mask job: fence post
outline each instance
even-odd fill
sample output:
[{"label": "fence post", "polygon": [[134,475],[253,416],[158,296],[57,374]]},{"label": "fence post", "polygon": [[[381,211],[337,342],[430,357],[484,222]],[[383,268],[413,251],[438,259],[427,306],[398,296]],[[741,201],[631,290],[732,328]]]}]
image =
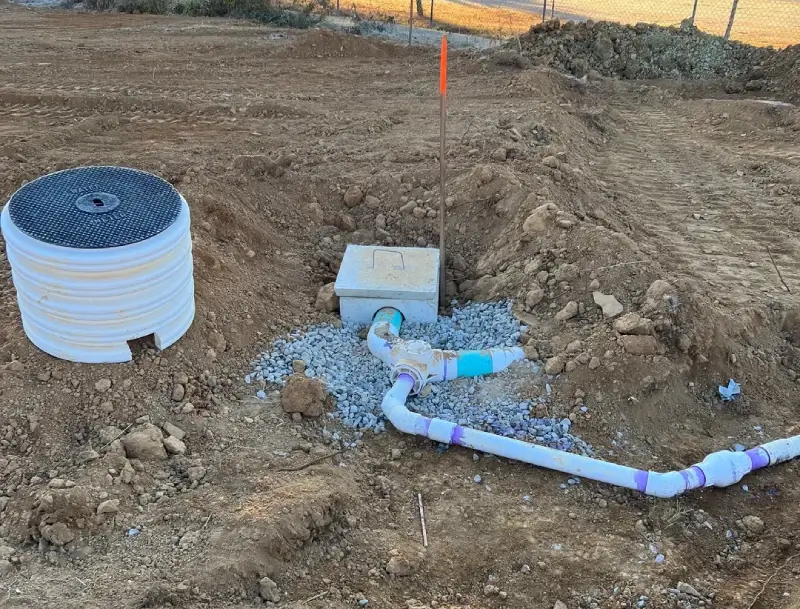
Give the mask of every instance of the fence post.
[{"label": "fence post", "polygon": [[547,0],[543,0],[542,23],[543,22],[546,20],[547,4]]},{"label": "fence post", "polygon": [[551,20],[554,19],[555,4],[555,0],[551,0]]},{"label": "fence post", "polygon": [[434,15],[434,0],[431,0],[430,5],[430,27],[433,27]]},{"label": "fence post", "polygon": [[697,10],[698,4],[698,0],[694,0],[692,13],[691,18],[691,23],[692,27],[694,27]]},{"label": "fence post", "polygon": [[729,39],[734,22],[739,0],[733,0],[731,12],[729,20],[724,37],[726,40]]},{"label": "fence post", "polygon": [[409,19],[409,32],[408,45],[411,46],[412,44],[412,40],[413,18],[414,0],[410,0]]}]

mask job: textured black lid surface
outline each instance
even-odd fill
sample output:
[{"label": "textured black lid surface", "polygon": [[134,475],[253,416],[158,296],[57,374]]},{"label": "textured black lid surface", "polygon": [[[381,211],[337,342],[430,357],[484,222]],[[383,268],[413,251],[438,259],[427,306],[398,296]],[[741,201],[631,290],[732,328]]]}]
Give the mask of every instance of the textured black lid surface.
[{"label": "textured black lid surface", "polygon": [[181,196],[173,186],[157,176],[130,168],[95,166],[65,170],[46,175],[27,184],[14,193],[9,202],[9,216],[15,226],[34,239],[50,244],[79,249],[95,249],[125,246],[148,239],[162,232],[176,221],[181,209]]}]

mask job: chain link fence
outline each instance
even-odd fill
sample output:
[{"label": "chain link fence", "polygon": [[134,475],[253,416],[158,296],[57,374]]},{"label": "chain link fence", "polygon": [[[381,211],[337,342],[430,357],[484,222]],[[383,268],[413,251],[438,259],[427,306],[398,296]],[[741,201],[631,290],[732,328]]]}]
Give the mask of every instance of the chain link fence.
[{"label": "chain link fence", "polygon": [[800,43],[800,0],[432,0],[325,0],[316,0],[327,3],[337,2],[334,8],[368,18],[385,19],[402,24],[408,24],[411,18],[415,27],[435,27],[452,31],[485,35],[501,38],[519,34],[545,19],[611,21],[626,24],[647,23],[665,26],[679,26],[687,21],[705,32],[754,45],[780,48]]},{"label": "chain link fence", "polygon": [[755,45],[782,47],[800,43],[800,0],[637,0],[633,1],[617,0],[543,0],[538,3],[538,9],[549,18],[553,16],[563,19],[582,20],[588,19],[613,21],[629,24],[644,22],[667,26],[676,26],[687,20],[702,31]]}]

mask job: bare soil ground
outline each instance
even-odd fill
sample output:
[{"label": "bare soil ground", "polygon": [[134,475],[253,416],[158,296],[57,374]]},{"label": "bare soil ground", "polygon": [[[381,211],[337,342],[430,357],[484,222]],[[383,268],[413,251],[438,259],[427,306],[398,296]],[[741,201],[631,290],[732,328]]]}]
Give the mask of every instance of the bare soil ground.
[{"label": "bare soil ground", "polygon": [[[162,354],[142,344],[130,365],[88,366],[55,360],[31,347],[22,332],[7,262],[2,258],[0,369],[0,606],[34,608],[257,607],[260,577],[272,577],[280,592],[279,607],[394,607],[604,607],[791,607],[799,596],[800,559],[778,569],[800,549],[798,464],[792,463],[759,472],[735,486],[662,501],[586,481],[563,489],[567,476],[456,449],[441,452],[427,442],[389,432],[343,452],[322,436],[318,419],[290,420],[273,395],[261,402],[241,380],[253,358],[271,339],[320,317],[313,306],[318,287],[334,278],[345,243],[434,244],[438,220],[423,210],[436,207],[438,117],[436,54],[326,32],[275,30],[227,21],[40,12],[0,4],[0,199],[45,172],[84,164],[118,164],[153,171],[174,183],[191,205],[198,314],[187,336]],[[699,84],[683,89],[592,79],[585,83],[549,70],[505,67],[479,56],[458,54],[451,58],[449,273],[459,297],[516,298],[542,359],[562,357],[568,370],[552,381],[554,415],[574,417],[574,428],[605,458],[652,469],[684,468],[714,450],[798,434],[800,243],[800,117],[796,109],[725,96]],[[651,351],[639,356],[592,302],[595,286],[653,321]],[[149,422],[185,430],[186,454],[131,459],[130,436]],[[716,398],[716,386],[731,377],[743,384],[743,398],[725,406]],[[430,546],[422,548],[416,494],[424,494]],[[342,192],[355,183],[370,196],[353,208],[345,207]],[[554,315],[570,301],[578,303],[578,315],[562,323]],[[541,285],[544,300],[526,309],[524,296]],[[669,594],[680,580],[699,593]]]}]

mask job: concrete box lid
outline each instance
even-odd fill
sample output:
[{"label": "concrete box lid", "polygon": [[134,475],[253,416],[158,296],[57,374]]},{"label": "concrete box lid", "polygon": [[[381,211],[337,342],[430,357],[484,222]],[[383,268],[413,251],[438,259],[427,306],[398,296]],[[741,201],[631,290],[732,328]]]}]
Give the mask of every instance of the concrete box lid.
[{"label": "concrete box lid", "polygon": [[439,250],[434,248],[363,246],[349,244],[346,249],[335,284],[335,293],[341,297],[386,298],[423,300],[438,300]]}]

